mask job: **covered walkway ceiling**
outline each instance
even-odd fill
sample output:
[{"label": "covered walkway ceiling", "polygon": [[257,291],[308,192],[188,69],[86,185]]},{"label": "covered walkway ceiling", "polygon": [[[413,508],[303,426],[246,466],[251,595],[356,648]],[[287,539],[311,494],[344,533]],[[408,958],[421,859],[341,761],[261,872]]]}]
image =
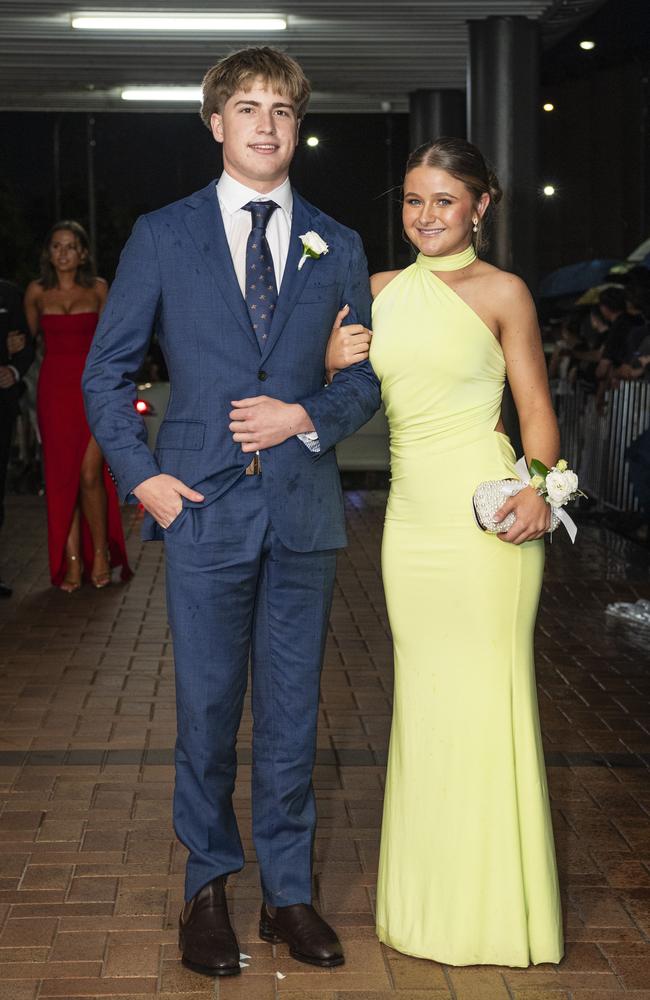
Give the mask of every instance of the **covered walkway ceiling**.
[{"label": "covered walkway ceiling", "polygon": [[[315,90],[310,110],[324,112],[407,111],[409,92],[421,88],[464,88],[467,51],[467,21],[495,15],[522,15],[542,21],[542,38],[550,45],[600,5],[602,0],[360,0],[274,0],[267,10],[258,0],[239,0],[236,7],[203,0],[190,4],[181,0],[123,3],[45,0],[0,0],[0,110],[56,111],[143,110],[144,105],[122,102],[121,89],[130,85],[198,85],[206,69],[229,51],[251,44],[275,44],[301,60]],[[147,10],[153,13],[185,13],[239,17],[250,15],[286,17],[287,30],[267,33],[93,32],[73,30],[71,15],[120,11],[127,13]],[[188,105],[155,105],[157,110],[188,110]]]}]

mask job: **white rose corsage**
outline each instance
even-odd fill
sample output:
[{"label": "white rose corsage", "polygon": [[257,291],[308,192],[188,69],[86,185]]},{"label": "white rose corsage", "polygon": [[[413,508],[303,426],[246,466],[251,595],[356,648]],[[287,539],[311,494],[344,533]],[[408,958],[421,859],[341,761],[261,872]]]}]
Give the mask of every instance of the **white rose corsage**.
[{"label": "white rose corsage", "polygon": [[531,476],[529,485],[554,508],[562,507],[571,501],[584,494],[578,489],[578,477],[574,471],[569,468],[566,459],[559,459],[556,464],[550,469],[537,459],[532,459],[530,466],[530,472]]},{"label": "white rose corsage", "polygon": [[320,256],[329,252],[329,247],[319,234],[313,231],[310,231],[300,236],[303,246],[303,254],[298,263],[298,270],[300,270],[308,258],[318,259]]},{"label": "white rose corsage", "polygon": [[563,508],[569,502],[584,494],[578,489],[578,477],[568,466],[567,460],[561,459],[550,469],[537,459],[532,460],[528,469],[524,458],[520,458],[515,467],[519,478],[484,482],[479,484],[473,496],[474,513],[478,524],[483,530],[493,533],[502,533],[507,531],[515,522],[515,513],[511,512],[501,521],[495,521],[494,516],[506,497],[513,496],[528,485],[544,498],[551,508],[551,524],[549,530],[550,534],[562,523],[574,543],[577,532],[576,525]]}]

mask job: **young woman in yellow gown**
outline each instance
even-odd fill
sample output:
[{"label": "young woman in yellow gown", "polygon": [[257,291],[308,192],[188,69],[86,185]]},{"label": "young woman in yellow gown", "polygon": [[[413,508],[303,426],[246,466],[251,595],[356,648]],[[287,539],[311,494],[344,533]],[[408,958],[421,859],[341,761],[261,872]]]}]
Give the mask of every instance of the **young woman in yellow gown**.
[{"label": "young woman in yellow gown", "polygon": [[394,645],[395,689],[378,879],[377,932],[380,940],[401,952],[453,965],[491,964],[522,967],[543,962],[558,963],[563,953],[560,900],[535,686],[533,636],[544,563],[543,535],[549,523],[549,506],[529,487],[505,503],[501,514],[516,511],[515,525],[503,535],[482,533],[473,517],[472,496],[479,482],[516,476],[514,452],[501,424],[501,402],[507,374],[517,408],[526,458],[553,465],[559,456],[559,439],[534,306],[524,282],[476,257],[486,213],[501,194],[478,149],[461,139],[441,139],[416,149],[408,161],[404,186],[403,221],[405,233],[419,253],[410,268],[373,276],[373,331],[369,357],[380,381],[390,431],[391,479],[382,549],[383,578]]}]

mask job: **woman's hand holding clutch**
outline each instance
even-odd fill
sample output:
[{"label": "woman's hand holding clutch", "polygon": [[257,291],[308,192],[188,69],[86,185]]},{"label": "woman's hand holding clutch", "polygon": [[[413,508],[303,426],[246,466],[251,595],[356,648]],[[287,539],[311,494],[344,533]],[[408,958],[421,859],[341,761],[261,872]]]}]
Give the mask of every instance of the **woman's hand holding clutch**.
[{"label": "woman's hand holding clutch", "polygon": [[368,359],[372,332],[360,324],[350,324],[343,326],[343,321],[349,312],[349,306],[345,305],[337,314],[326,350],[325,363],[328,383],[332,381],[337,372],[352,365]]},{"label": "woman's hand holding clutch", "polygon": [[500,540],[517,544],[542,537],[549,530],[551,522],[551,509],[548,503],[530,485],[526,487],[507,499],[494,516],[494,521],[502,521],[511,512],[515,512],[516,518],[514,523],[508,531],[497,535]]},{"label": "woman's hand holding clutch", "polygon": [[478,484],[472,498],[474,514],[477,524],[481,530],[498,535],[501,540],[518,544],[541,537],[545,533],[552,534],[559,525],[563,524],[573,544],[577,533],[577,527],[564,508],[567,503],[585,495],[578,487],[579,482],[577,474],[569,468],[566,459],[558,459],[550,469],[538,459],[532,459],[529,468],[523,455],[514,466],[518,478],[511,477],[501,480],[487,480]]}]

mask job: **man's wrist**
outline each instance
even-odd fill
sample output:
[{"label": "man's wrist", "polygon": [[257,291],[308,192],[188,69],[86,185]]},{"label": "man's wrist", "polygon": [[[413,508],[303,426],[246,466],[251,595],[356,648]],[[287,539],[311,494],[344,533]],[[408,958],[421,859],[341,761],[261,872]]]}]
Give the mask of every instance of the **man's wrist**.
[{"label": "man's wrist", "polygon": [[130,492],[132,494],[139,500],[138,491],[141,491],[142,487],[148,483],[157,476],[152,476],[140,482],[131,489]]},{"label": "man's wrist", "polygon": [[292,412],[290,419],[291,434],[295,435],[309,433],[315,431],[314,425],[305,408],[300,403],[291,404]]}]

